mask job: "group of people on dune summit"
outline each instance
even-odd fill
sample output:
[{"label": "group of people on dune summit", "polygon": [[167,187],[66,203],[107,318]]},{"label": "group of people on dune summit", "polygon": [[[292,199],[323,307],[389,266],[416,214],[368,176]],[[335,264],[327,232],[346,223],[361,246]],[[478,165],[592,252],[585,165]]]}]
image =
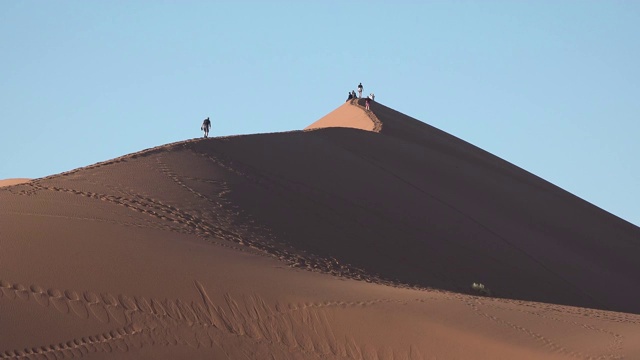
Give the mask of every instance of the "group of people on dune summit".
[{"label": "group of people on dune summit", "polygon": [[[349,92],[348,97],[346,101],[352,100],[357,98],[360,99],[362,98],[363,86],[360,82],[357,88],[358,89],[358,93],[356,97],[356,92],[354,91]],[[370,110],[370,102],[374,100],[376,96],[372,93],[370,93],[365,102],[365,108],[366,110]]]},{"label": "group of people on dune summit", "polygon": [[[356,91],[349,92],[347,101],[358,98],[358,99],[362,98],[363,86],[360,82],[357,88],[358,92],[356,96]],[[203,122],[200,129],[204,132],[204,138],[208,138],[210,127],[211,129],[211,122],[208,116]],[[366,99],[365,106],[365,110],[370,110],[370,102],[375,100],[375,96],[373,93],[370,93]]]}]

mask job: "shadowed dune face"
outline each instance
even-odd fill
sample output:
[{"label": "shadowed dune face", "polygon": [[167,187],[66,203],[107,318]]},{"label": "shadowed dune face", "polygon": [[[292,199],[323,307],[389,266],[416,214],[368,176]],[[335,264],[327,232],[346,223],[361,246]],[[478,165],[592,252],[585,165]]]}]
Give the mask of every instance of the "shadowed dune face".
[{"label": "shadowed dune face", "polygon": [[640,279],[635,260],[640,252],[640,232],[638,228],[606,213],[521,170],[468,146],[448,147],[442,138],[440,144],[423,146],[396,137],[349,129],[329,128],[305,133],[273,134],[237,138],[222,142],[200,142],[187,145],[198,153],[223,154],[242,175],[231,194],[232,202],[275,234],[274,239],[297,249],[298,254],[310,253],[364,270],[385,279],[434,288],[466,292],[473,281],[486,283],[498,296],[633,312],[640,311],[637,300],[640,294],[630,286]]},{"label": "shadowed dune face", "polygon": [[[160,147],[50,177],[0,189],[0,358],[50,357],[139,358],[415,359],[442,358],[509,359],[621,358],[640,354],[639,316],[588,309],[593,308],[640,314],[637,261],[640,250],[640,229],[615,217],[526,172],[456,138],[375,102],[367,114],[356,101],[345,104],[306,131],[194,140]],[[498,298],[482,298],[465,295],[474,281],[484,283]]]}]

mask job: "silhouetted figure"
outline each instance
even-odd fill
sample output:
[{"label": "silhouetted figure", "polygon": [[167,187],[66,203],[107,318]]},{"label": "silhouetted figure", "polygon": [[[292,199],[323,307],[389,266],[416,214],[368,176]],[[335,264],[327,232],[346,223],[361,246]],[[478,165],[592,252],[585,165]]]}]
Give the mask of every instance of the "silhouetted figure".
[{"label": "silhouetted figure", "polygon": [[357,96],[355,90],[352,90],[352,97],[353,99],[357,98]]},{"label": "silhouetted figure", "polygon": [[372,93],[370,93],[369,97],[373,102],[375,99],[375,95]]},{"label": "silhouetted figure", "polygon": [[362,98],[363,87],[362,83],[359,83],[358,88],[358,98]]},{"label": "silhouetted figure", "polygon": [[201,127],[201,130],[204,131],[204,137],[207,138],[211,127],[211,123],[209,117],[205,118]]},{"label": "silhouetted figure", "polygon": [[353,99],[353,94],[350,92],[349,91],[348,98],[346,101],[348,101],[352,99]]}]

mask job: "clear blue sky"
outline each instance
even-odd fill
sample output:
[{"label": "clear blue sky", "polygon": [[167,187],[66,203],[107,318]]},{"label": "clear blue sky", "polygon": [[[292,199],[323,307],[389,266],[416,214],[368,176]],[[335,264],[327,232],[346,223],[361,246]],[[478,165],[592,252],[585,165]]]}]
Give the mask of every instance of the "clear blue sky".
[{"label": "clear blue sky", "polygon": [[640,1],[406,1],[394,6],[391,1],[288,1],[2,1],[0,10],[0,179],[19,177],[35,178],[62,172],[154,146],[200,136],[201,119],[211,116],[214,136],[299,130],[341,105],[359,81],[384,104],[466,140],[533,173],[622,218],[640,226],[640,146],[638,142],[640,110]]}]

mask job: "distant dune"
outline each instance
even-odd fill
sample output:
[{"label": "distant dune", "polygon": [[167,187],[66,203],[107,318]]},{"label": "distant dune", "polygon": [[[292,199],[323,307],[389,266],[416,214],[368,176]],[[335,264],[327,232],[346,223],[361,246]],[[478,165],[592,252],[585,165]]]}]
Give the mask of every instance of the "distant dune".
[{"label": "distant dune", "polygon": [[9,186],[24,183],[30,181],[30,179],[22,178],[17,178],[13,179],[8,179],[0,180],[0,187],[7,186]]},{"label": "distant dune", "polygon": [[[158,147],[56,175],[0,189],[0,358],[174,359],[640,359],[640,270],[640,229],[535,176],[464,141],[374,101],[367,113],[361,99],[347,102],[302,131],[190,140]],[[472,283],[483,283],[485,291],[472,290]]]}]

